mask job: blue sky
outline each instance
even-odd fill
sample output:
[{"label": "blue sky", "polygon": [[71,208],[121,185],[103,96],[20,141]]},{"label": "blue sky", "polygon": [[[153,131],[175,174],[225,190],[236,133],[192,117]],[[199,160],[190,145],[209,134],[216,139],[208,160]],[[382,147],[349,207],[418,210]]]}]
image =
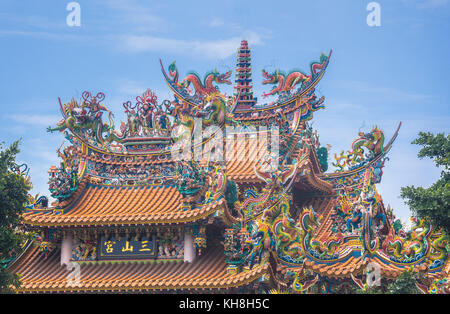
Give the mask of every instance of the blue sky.
[{"label": "blue sky", "polygon": [[[261,85],[261,69],[273,70],[298,68],[307,70],[310,62],[333,48],[333,55],[327,72],[316,92],[326,97],[326,109],[315,113],[313,127],[318,130],[322,144],[332,144],[332,155],[348,148],[360,129],[367,131],[376,125],[384,130],[387,138],[391,136],[400,120],[404,124],[386,163],[383,180],[379,187],[386,204],[392,204],[396,214],[406,221],[410,211],[399,197],[400,187],[408,185],[428,186],[439,177],[440,170],[429,160],[420,160],[416,157],[419,147],[410,144],[420,131],[449,133],[450,95],[447,76],[450,71],[449,51],[450,45],[450,0],[400,0],[378,1],[381,7],[381,27],[369,27],[366,22],[368,0],[312,1],[124,1],[79,0],[81,11],[81,27],[69,27],[66,23],[68,1],[3,0],[0,5],[0,93],[0,139],[8,144],[22,137],[20,160],[29,164],[35,193],[47,194],[47,169],[58,162],[56,151],[63,141],[63,135],[46,133],[46,127],[60,121],[57,97],[67,102],[73,97],[79,99],[84,90],[106,93],[106,105],[114,111],[117,122],[124,119],[121,104],[150,88],[156,91],[159,99],[172,98],[160,72],[159,57],[166,65],[175,60],[182,76],[192,69],[202,74],[214,68],[223,71],[234,68],[236,50],[241,39],[247,39],[252,49],[255,93],[258,98],[271,87]],[[230,94],[232,88],[222,88]]]}]

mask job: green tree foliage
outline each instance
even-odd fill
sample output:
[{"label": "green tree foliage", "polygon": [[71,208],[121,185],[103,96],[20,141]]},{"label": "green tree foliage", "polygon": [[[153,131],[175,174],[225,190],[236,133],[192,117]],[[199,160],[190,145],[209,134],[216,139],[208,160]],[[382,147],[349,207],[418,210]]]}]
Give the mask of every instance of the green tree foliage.
[{"label": "green tree foliage", "polygon": [[450,234],[450,135],[445,136],[442,132],[436,135],[429,133],[420,132],[419,137],[411,143],[423,146],[418,155],[419,158],[427,157],[432,159],[437,166],[444,167],[439,180],[428,188],[409,186],[401,188],[401,196],[409,206],[415,215],[421,218],[429,218],[436,228],[442,228],[448,234]]},{"label": "green tree foliage", "polygon": [[416,286],[416,278],[417,276],[415,272],[411,269],[407,271],[405,271],[400,275],[392,282],[387,286],[387,293],[390,294],[418,294],[419,292],[418,288]]},{"label": "green tree foliage", "polygon": [[10,273],[5,269],[6,264],[1,262],[10,261],[20,250],[20,243],[25,239],[20,233],[16,232],[16,227],[21,223],[21,215],[24,211],[28,193],[31,187],[23,176],[10,170],[15,166],[15,160],[16,156],[19,152],[19,142],[15,141],[10,147],[4,149],[0,143],[0,293],[4,293],[11,292],[11,286],[17,286],[20,284],[18,276]]},{"label": "green tree foliage", "polygon": [[372,287],[374,288],[362,289],[356,289],[356,294],[384,294],[384,292],[380,289],[382,288],[376,287]]}]

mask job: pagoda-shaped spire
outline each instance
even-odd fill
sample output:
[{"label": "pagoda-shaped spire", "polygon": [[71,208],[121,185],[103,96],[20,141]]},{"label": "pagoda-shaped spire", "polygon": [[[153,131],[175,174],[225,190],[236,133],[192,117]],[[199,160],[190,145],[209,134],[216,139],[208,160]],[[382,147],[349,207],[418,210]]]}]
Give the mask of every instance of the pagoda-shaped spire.
[{"label": "pagoda-shaped spire", "polygon": [[251,60],[251,53],[250,49],[246,40],[242,40],[240,48],[238,49],[236,67],[236,71],[234,91],[234,98],[238,97],[235,109],[247,109],[252,108],[256,104],[257,100],[256,98],[253,98],[252,83]]}]

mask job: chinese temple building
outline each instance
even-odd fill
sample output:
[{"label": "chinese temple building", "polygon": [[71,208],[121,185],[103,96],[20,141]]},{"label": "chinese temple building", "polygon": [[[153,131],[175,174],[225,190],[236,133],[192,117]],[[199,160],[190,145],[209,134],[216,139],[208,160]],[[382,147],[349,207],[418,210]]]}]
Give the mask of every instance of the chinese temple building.
[{"label": "chinese temple building", "polygon": [[448,284],[450,268],[446,236],[427,221],[414,219],[412,228],[408,231],[384,202],[377,190],[388,154],[399,132],[401,123],[389,138],[378,127],[359,133],[349,149],[334,157],[334,171],[330,171],[328,149],[320,144],[318,133],[311,128],[311,121],[324,107],[325,98],[315,96],[315,89],[329,66],[331,52],[310,64],[309,73],[275,71],[271,73],[263,70],[263,84],[273,86],[264,96],[274,96],[276,100],[256,106],[257,99],[253,97],[250,48],[244,40],[238,50],[233,97],[226,96],[217,85],[230,84],[231,73],[208,72],[203,79],[194,72],[181,79],[175,61],[166,67],[161,60],[162,76],[175,97],[161,101],[150,89],[123,105],[128,120],[116,128],[103,93],[84,92],[80,100],[58,101],[63,119],[47,131],[62,133],[67,143],[57,151],[62,163],[49,169],[49,188],[54,202],[47,204],[40,199],[30,199],[24,218],[25,229],[36,233],[35,239],[24,244],[23,251],[5,265],[10,272],[19,274],[22,282],[18,293],[67,292],[238,293],[288,292],[293,293],[350,293],[393,280],[403,272],[411,269],[418,274],[417,287],[425,293],[450,292]]}]

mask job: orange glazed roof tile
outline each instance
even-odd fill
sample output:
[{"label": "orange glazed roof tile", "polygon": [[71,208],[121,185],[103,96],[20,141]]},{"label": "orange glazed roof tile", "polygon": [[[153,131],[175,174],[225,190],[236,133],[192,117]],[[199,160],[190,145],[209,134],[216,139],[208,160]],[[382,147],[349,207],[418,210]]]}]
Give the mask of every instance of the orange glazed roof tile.
[{"label": "orange glazed roof tile", "polygon": [[228,274],[222,248],[210,248],[208,253],[191,263],[180,261],[168,261],[148,260],[140,261],[88,262],[80,263],[80,273],[79,284],[69,285],[67,279],[69,272],[64,265],[60,265],[60,250],[55,250],[45,259],[38,247],[30,247],[18,262],[11,267],[10,271],[21,275],[21,286],[18,292],[42,292],[115,291],[151,290],[221,289],[245,285],[258,279],[267,272],[268,266],[256,266],[251,270],[235,274]]},{"label": "orange glazed roof tile", "polygon": [[182,197],[175,186],[107,186],[88,184],[78,198],[60,212],[57,210],[31,211],[24,214],[25,223],[38,226],[78,226],[142,224],[161,224],[191,222],[205,217],[211,214],[225,202],[223,198],[197,208],[185,210],[182,206]]},{"label": "orange glazed roof tile", "polygon": [[[364,272],[367,265],[372,262],[376,262],[380,267],[381,275],[383,278],[394,279],[405,271],[409,269],[410,266],[400,265],[396,265],[393,263],[381,263],[376,259],[367,258],[363,260],[361,257],[355,257],[353,256],[343,262],[339,261],[328,265],[326,264],[317,263],[309,260],[305,261],[305,267],[314,271],[315,272],[324,276],[336,278],[348,278],[351,274],[356,275],[360,275]],[[444,271],[429,273],[429,277],[435,279],[444,277],[449,274]],[[424,263],[413,267],[414,272],[425,272],[427,269],[427,264]]]},{"label": "orange glazed roof tile", "polygon": [[261,170],[261,165],[257,162],[267,156],[267,140],[264,136],[258,137],[260,138],[245,136],[238,136],[230,147],[225,147],[231,151],[226,157],[230,160],[226,162],[227,176],[232,180],[242,183],[253,182],[261,182],[261,181],[254,172],[254,167]]},{"label": "orange glazed roof tile", "polygon": [[315,272],[322,275],[329,277],[340,278],[344,278],[349,277],[351,273],[357,272],[362,269],[368,264],[368,260],[364,261],[361,260],[361,257],[350,257],[347,261],[343,262],[337,262],[330,265],[322,264],[317,263],[313,261],[305,261],[305,267],[311,269]]}]

